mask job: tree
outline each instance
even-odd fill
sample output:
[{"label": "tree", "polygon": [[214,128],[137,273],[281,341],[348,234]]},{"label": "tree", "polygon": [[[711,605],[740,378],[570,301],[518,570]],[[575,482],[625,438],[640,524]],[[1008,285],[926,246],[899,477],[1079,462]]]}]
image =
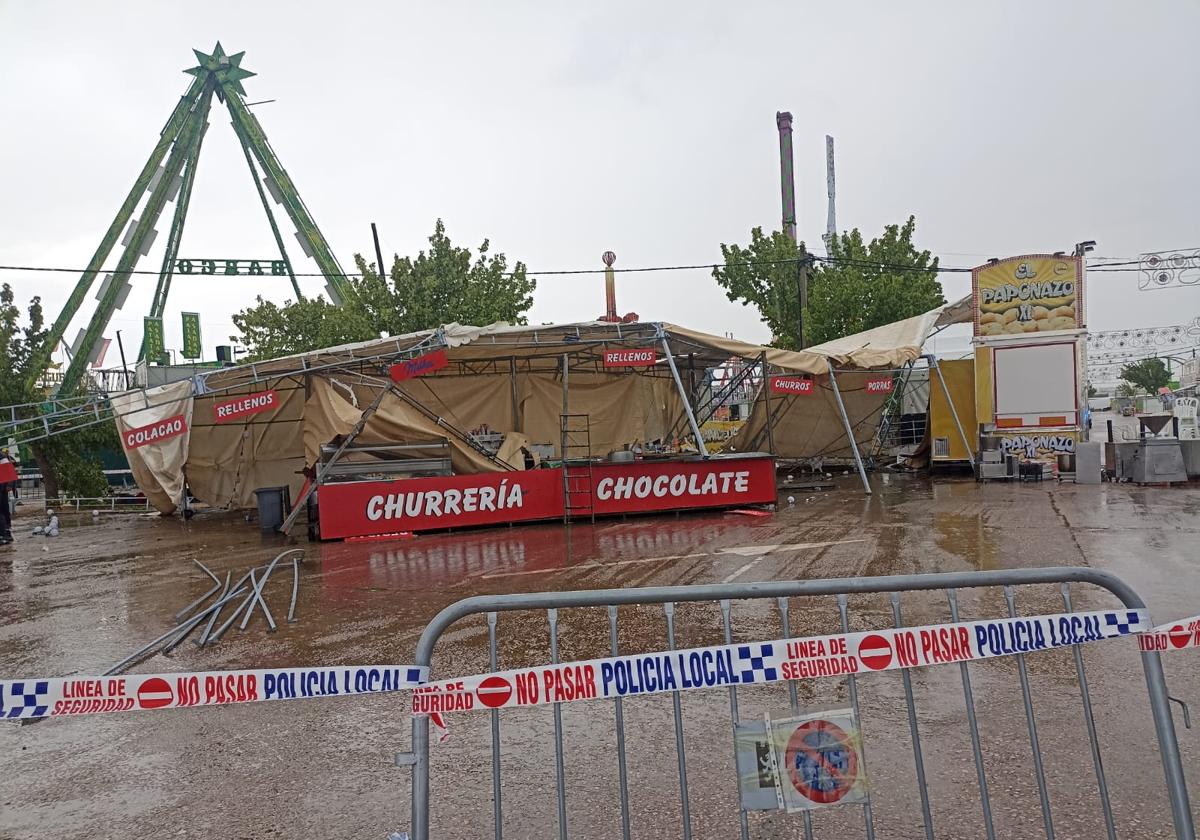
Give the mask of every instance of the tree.
[{"label": "tree", "polygon": [[[41,473],[47,497],[58,498],[61,492],[71,496],[98,497],[106,494],[108,485],[102,470],[99,454],[105,448],[115,448],[117,444],[114,425],[108,421],[87,428],[36,441],[30,448]],[[38,404],[48,396],[44,387],[29,384],[40,379],[43,371],[31,369],[50,354],[42,352],[48,336],[39,297],[33,297],[27,309],[27,323],[23,326],[10,284],[0,286],[0,356],[6,363],[0,370],[0,404],[9,406]]]},{"label": "tree", "polygon": [[1097,397],[1099,393],[1098,389],[1093,385],[1090,382],[1087,387],[1087,397],[1090,398]]},{"label": "tree", "polygon": [[1150,394],[1157,394],[1160,388],[1168,386],[1170,382],[1170,374],[1164,361],[1158,358],[1148,358],[1122,366],[1120,373],[1121,379],[1143,389]]},{"label": "tree", "polygon": [[[904,225],[886,225],[882,236],[865,243],[858,229],[836,236],[830,241],[828,259],[809,268],[808,305],[804,315],[805,347],[921,314],[946,302],[937,278],[937,258],[914,247],[915,218],[910,216]],[[772,329],[774,346],[794,349],[797,345],[799,298],[799,249],[782,231],[764,235],[761,228],[753,228],[749,246],[721,245],[724,266],[714,268],[713,275],[731,300],[757,306],[762,320]]]},{"label": "tree", "polygon": [[524,325],[537,281],[527,277],[525,265],[518,260],[510,271],[505,254],[490,254],[490,243],[485,238],[474,258],[469,248],[454,247],[440,218],[436,223],[428,251],[423,250],[414,258],[396,256],[386,280],[358,253],[354,258],[362,278],[348,278],[350,290],[340,308],[319,299],[285,303],[282,307],[258,298],[257,305],[232,316],[241,336],[232,338],[248,348],[252,361],[375,338],[381,334],[398,335],[429,329],[451,322],[480,325],[503,321]]}]

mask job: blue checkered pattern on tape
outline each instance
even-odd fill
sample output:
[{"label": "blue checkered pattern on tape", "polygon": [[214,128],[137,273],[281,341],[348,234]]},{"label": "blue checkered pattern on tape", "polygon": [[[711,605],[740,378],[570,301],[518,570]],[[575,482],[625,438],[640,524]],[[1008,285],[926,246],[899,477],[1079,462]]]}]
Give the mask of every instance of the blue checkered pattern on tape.
[{"label": "blue checkered pattern on tape", "polygon": [[1121,634],[1128,634],[1134,631],[1134,629],[1140,629],[1140,619],[1138,611],[1125,611],[1107,612],[1104,614],[1106,626],[1114,629]]},{"label": "blue checkered pattern on tape", "polygon": [[407,669],[407,681],[414,683],[419,683],[423,682],[421,674],[421,669],[416,667]]},{"label": "blue checkered pattern on tape", "polygon": [[739,683],[752,683],[760,681],[774,681],[778,679],[777,668],[765,665],[765,660],[774,656],[772,643],[749,644],[737,647],[738,664],[743,667],[739,675]]},{"label": "blue checkered pattern on tape", "polygon": [[48,681],[15,681],[7,684],[7,693],[5,683],[0,683],[0,717],[11,719],[16,718],[33,718],[45,716],[48,709],[47,698],[48,690]]}]

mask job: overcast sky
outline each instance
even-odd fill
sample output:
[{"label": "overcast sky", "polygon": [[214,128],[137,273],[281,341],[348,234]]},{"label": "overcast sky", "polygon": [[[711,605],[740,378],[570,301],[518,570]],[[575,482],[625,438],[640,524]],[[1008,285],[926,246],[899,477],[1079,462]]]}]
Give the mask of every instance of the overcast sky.
[{"label": "overcast sky", "polygon": [[[0,264],[84,267],[188,83],[193,48],[246,51],[248,101],[278,100],[255,108],[271,143],[344,267],[371,250],[370,221],[378,223],[385,253],[416,254],[441,216],[454,242],[476,247],[482,239],[536,271],[600,267],[601,252],[614,249],[621,267],[714,262],[721,242],[746,242],[751,227],[779,228],[777,109],[793,111],[800,233],[817,250],[826,215],[824,136],[837,138],[838,225],[872,234],[915,213],[918,242],[955,267],[1020,253],[1062,250],[1094,238],[1103,257],[1132,257],[1149,250],[1200,246],[1200,95],[1200,4],[1195,2],[559,3],[253,2],[0,2],[0,48],[6,58],[0,100]],[[272,257],[273,241],[226,113],[213,111],[181,250],[184,257]],[[756,341],[770,339],[754,310],[728,301],[705,270],[618,277],[618,310]],[[1088,301],[1090,327],[1100,330],[1183,323],[1200,314],[1200,288],[1138,292],[1135,273],[1092,273]],[[201,311],[207,358],[234,331],[229,316],[259,295],[281,302],[293,294],[286,278],[227,279],[174,281],[166,321],[168,347],[179,347],[179,311]],[[600,277],[540,279],[531,322],[586,320],[604,311]],[[0,271],[22,302],[40,293],[52,319],[78,277]],[[107,332],[139,335],[155,278],[142,276]],[[170,221],[164,213],[157,246],[138,268],[157,269]],[[969,274],[941,277],[950,299],[969,291]],[[317,270],[293,247],[297,271]],[[324,281],[307,277],[303,291],[316,295]]]}]

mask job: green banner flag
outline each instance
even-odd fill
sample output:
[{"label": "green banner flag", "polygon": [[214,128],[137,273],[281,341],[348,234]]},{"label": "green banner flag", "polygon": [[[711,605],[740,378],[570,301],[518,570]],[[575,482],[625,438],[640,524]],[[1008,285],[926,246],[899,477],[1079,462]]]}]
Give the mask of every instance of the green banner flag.
[{"label": "green banner flag", "polygon": [[165,352],[165,344],[163,322],[162,318],[144,317],[143,355],[148,362],[161,359]]},{"label": "green banner flag", "polygon": [[200,314],[193,312],[182,312],[182,331],[183,341],[182,356],[187,359],[198,359],[202,357],[202,348],[200,322]]}]

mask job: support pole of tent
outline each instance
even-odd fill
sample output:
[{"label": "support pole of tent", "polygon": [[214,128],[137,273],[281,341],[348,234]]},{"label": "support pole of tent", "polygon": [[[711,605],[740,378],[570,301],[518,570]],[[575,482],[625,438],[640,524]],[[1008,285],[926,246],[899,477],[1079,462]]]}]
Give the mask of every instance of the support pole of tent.
[{"label": "support pole of tent", "polygon": [[292,510],[279,528],[279,533],[289,534],[306,502],[322,483],[328,471],[341,457],[346,449],[362,431],[370,418],[378,409],[385,397],[395,389],[390,382],[361,416],[358,421],[336,450],[327,463],[322,464],[320,457],[320,448],[318,447],[315,478],[306,484],[302,493]]},{"label": "support pole of tent", "polygon": [[866,494],[872,494],[864,466],[844,404],[837,382],[832,359],[828,359],[828,367],[831,383],[852,451],[857,468]]},{"label": "support pole of tent", "polygon": [[698,452],[702,457],[707,458],[709,454],[705,446],[702,435],[693,410],[689,396],[685,391],[667,338],[664,336],[661,341],[675,383],[682,400],[685,411],[694,436]]},{"label": "support pole of tent", "polygon": [[933,355],[927,355],[925,358],[936,373],[956,427],[960,436],[972,468],[975,469],[975,461],[972,448],[962,426],[955,406],[937,361]]},{"label": "support pole of tent", "polygon": [[523,432],[523,424],[521,421],[516,377],[517,373],[515,357],[510,357],[510,385],[512,406],[513,426],[513,430],[517,432]]},{"label": "support pole of tent", "polygon": [[[564,353],[562,357],[562,415],[567,415],[569,412],[569,393],[568,389],[569,367],[569,355]],[[565,452],[563,457],[565,458]]]},{"label": "support pole of tent", "polygon": [[761,376],[761,387],[763,392],[769,453],[774,456],[776,454],[774,437],[773,436],[773,424],[770,394],[770,387],[769,376],[767,365],[766,353],[765,351],[760,354]]}]

